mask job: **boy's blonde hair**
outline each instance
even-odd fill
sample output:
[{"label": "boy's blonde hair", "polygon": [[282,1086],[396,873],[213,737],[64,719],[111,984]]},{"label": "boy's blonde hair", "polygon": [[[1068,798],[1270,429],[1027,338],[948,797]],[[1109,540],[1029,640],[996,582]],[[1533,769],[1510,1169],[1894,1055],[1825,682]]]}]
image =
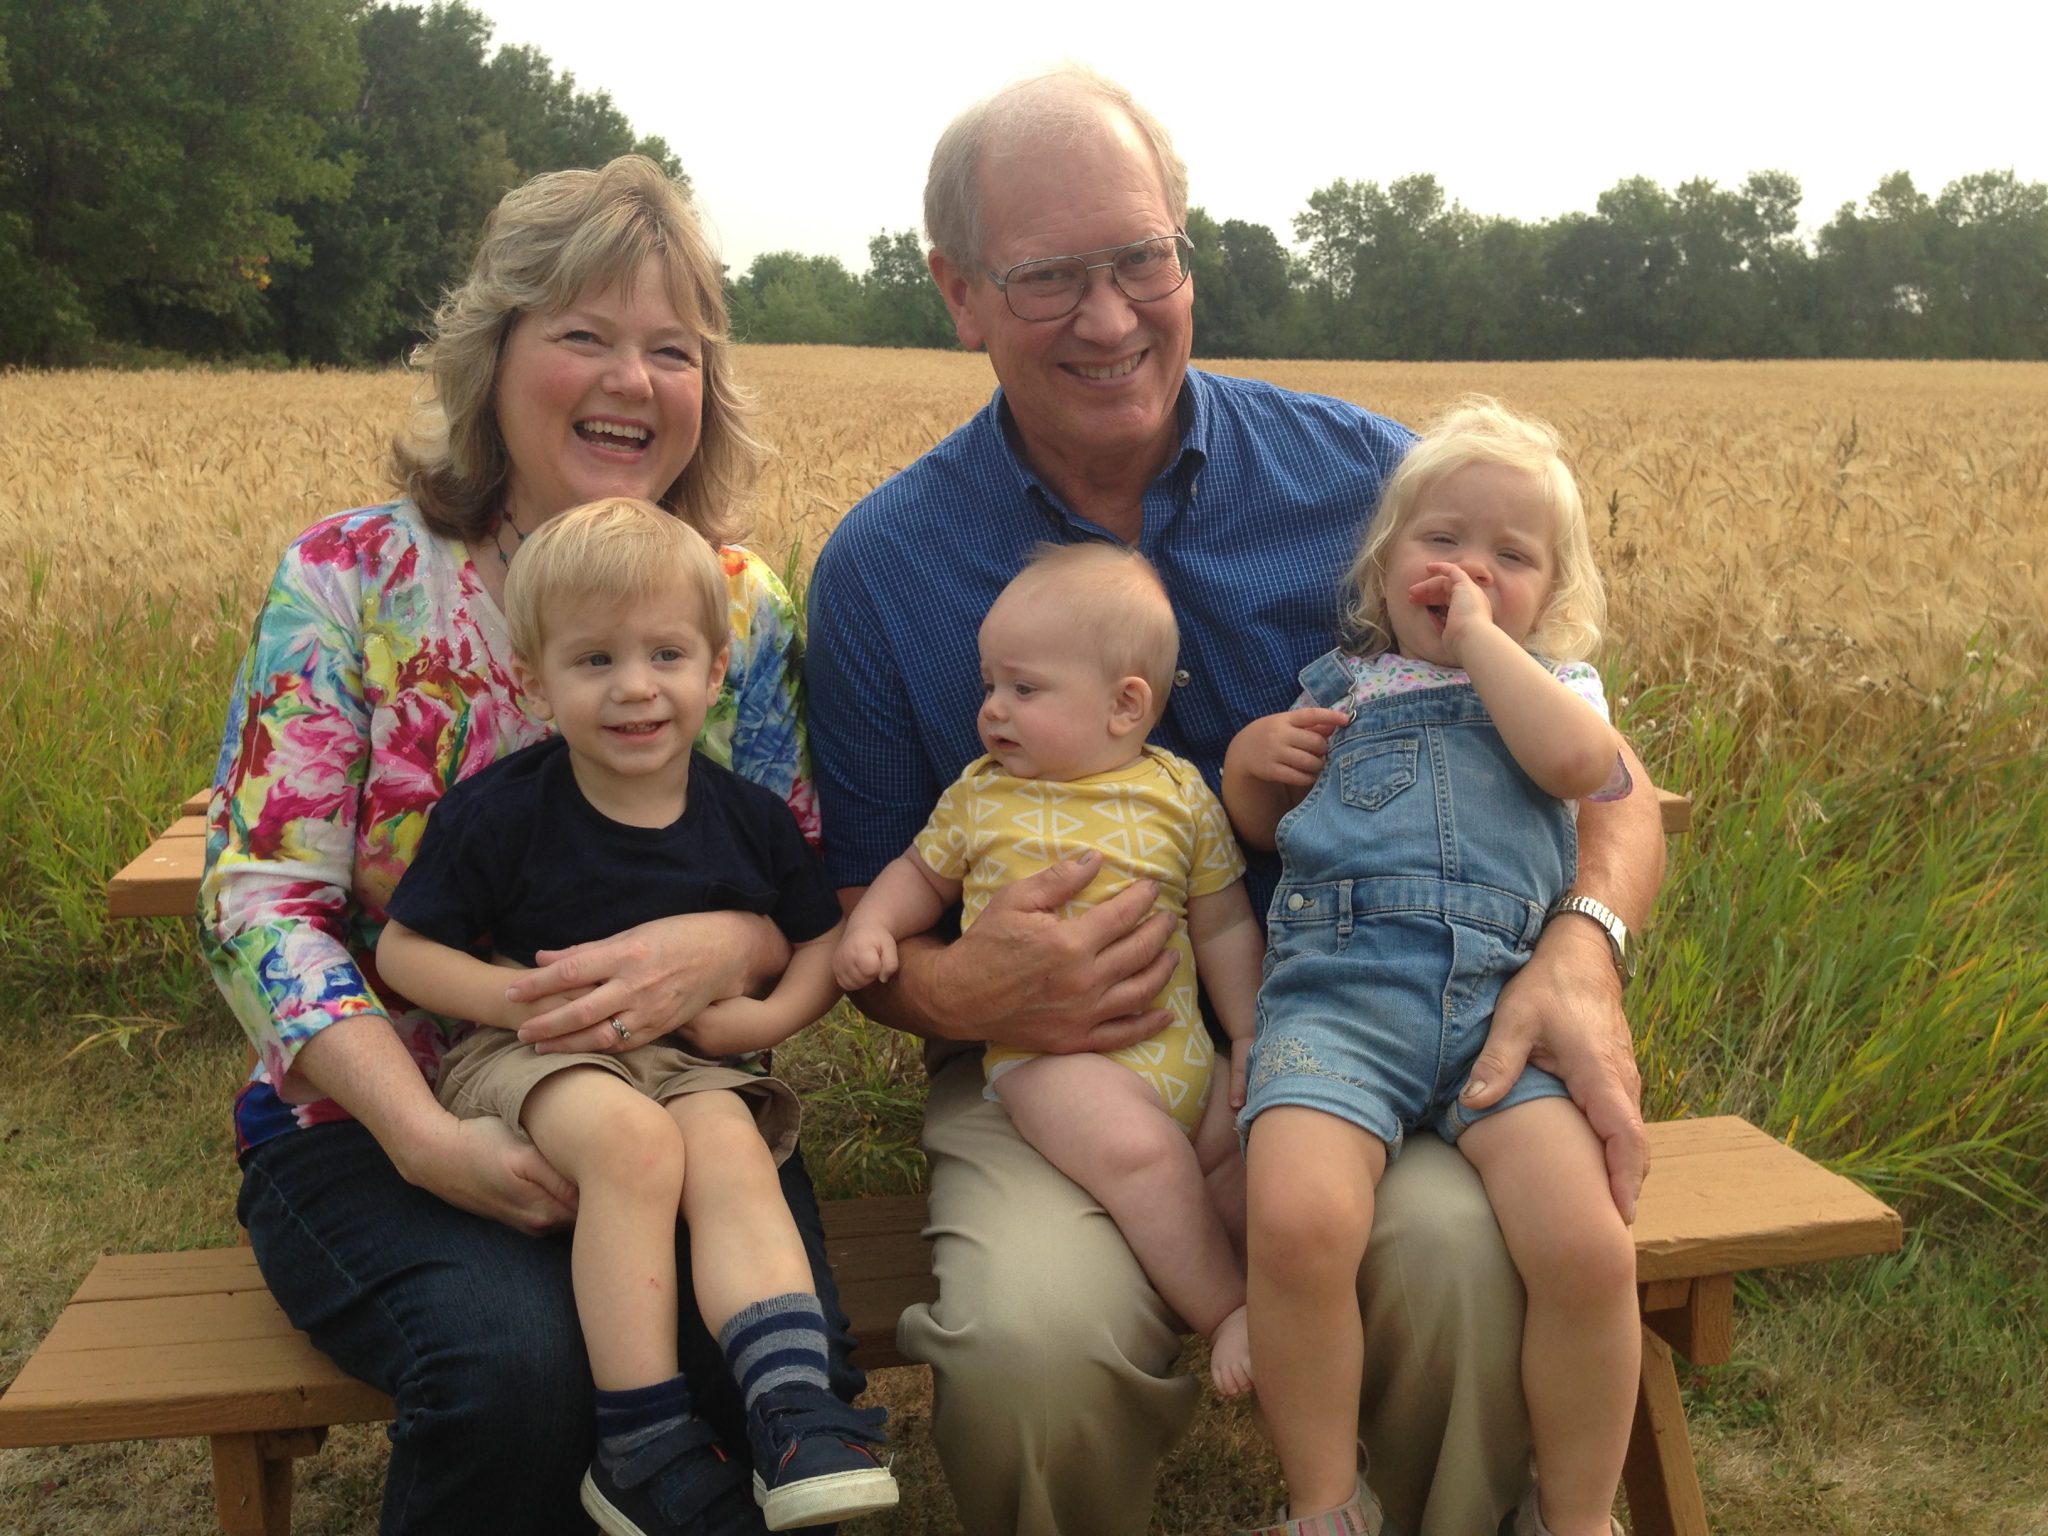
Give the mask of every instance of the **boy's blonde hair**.
[{"label": "boy's blonde hair", "polygon": [[579,506],[548,520],[521,544],[510,563],[505,586],[505,611],[514,652],[529,665],[537,660],[545,642],[548,616],[569,602],[592,599],[623,601],[684,593],[695,610],[697,626],[715,651],[729,640],[729,587],[716,550],[680,516],[644,499],[612,497]]},{"label": "boy's blonde hair", "polygon": [[1152,692],[1152,708],[1146,722],[1148,729],[1163,713],[1172,687],[1179,654],[1178,629],[1170,598],[1151,563],[1134,549],[1094,540],[1071,544],[1038,546],[1005,591],[1024,586],[1046,588],[1067,606],[1074,629],[1096,644],[1105,675],[1113,680],[1134,675],[1145,679]]},{"label": "boy's blonde hair", "polygon": [[1385,584],[1386,550],[1427,492],[1457,470],[1486,463],[1524,470],[1534,479],[1554,518],[1556,571],[1543,611],[1524,643],[1528,649],[1556,661],[1584,660],[1597,648],[1605,618],[1605,592],[1593,557],[1583,499],[1572,473],[1563,460],[1558,435],[1546,422],[1514,413],[1489,396],[1473,395],[1460,399],[1413,444],[1388,481],[1366,537],[1347,577],[1352,596],[1341,621],[1344,644],[1360,654],[1377,654],[1391,648],[1393,637]]}]

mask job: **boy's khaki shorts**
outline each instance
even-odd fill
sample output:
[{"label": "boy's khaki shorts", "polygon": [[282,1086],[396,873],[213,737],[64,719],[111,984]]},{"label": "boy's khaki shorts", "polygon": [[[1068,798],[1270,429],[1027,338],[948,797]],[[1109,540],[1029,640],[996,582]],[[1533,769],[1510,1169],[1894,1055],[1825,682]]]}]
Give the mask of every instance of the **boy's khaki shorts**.
[{"label": "boy's khaki shorts", "polygon": [[717,1089],[732,1090],[747,1103],[778,1167],[796,1147],[801,1108],[793,1091],[780,1080],[739,1070],[657,1042],[619,1053],[572,1053],[541,1055],[510,1031],[480,1027],[443,1059],[437,1092],[439,1102],[461,1118],[498,1117],[525,1135],[520,1116],[526,1096],[548,1076],[570,1067],[593,1066],[608,1071],[650,1099],[664,1104],[683,1095]]}]

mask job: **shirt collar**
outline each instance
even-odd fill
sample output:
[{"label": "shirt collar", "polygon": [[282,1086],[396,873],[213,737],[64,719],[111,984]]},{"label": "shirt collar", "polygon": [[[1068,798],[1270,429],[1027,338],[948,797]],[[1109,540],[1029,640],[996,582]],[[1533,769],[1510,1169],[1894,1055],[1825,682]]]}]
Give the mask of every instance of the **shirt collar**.
[{"label": "shirt collar", "polygon": [[[1189,368],[1176,404],[1177,422],[1181,430],[1180,445],[1153,483],[1167,485],[1184,511],[1190,507],[1194,482],[1206,463],[1213,416],[1212,398],[1215,386],[1208,376]],[[1043,482],[1024,454],[1022,440],[999,384],[986,410],[986,418],[1022,493],[1064,518],[1074,517],[1051,488]]]}]

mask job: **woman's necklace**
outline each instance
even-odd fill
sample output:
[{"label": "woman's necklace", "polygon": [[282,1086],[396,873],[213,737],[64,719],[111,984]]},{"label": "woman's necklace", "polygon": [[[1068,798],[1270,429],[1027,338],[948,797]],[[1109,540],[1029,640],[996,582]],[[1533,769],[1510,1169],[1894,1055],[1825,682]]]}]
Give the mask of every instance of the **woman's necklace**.
[{"label": "woman's necklace", "polygon": [[528,537],[506,513],[501,512],[498,516],[493,532],[493,545],[502,567],[509,569],[510,556],[504,546],[502,536],[505,529],[509,526],[515,537],[512,553],[516,553],[518,549]]}]

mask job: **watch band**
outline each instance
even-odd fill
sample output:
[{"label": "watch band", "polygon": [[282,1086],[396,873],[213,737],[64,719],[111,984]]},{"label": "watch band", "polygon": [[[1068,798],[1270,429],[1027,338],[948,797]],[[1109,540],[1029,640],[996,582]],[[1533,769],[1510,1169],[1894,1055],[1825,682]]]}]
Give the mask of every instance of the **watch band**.
[{"label": "watch band", "polygon": [[1546,915],[1546,922],[1562,914],[1571,913],[1589,918],[1599,926],[1608,940],[1616,968],[1624,983],[1632,979],[1635,969],[1634,959],[1628,952],[1629,930],[1615,912],[1594,898],[1585,895],[1567,894],[1552,904]]}]

